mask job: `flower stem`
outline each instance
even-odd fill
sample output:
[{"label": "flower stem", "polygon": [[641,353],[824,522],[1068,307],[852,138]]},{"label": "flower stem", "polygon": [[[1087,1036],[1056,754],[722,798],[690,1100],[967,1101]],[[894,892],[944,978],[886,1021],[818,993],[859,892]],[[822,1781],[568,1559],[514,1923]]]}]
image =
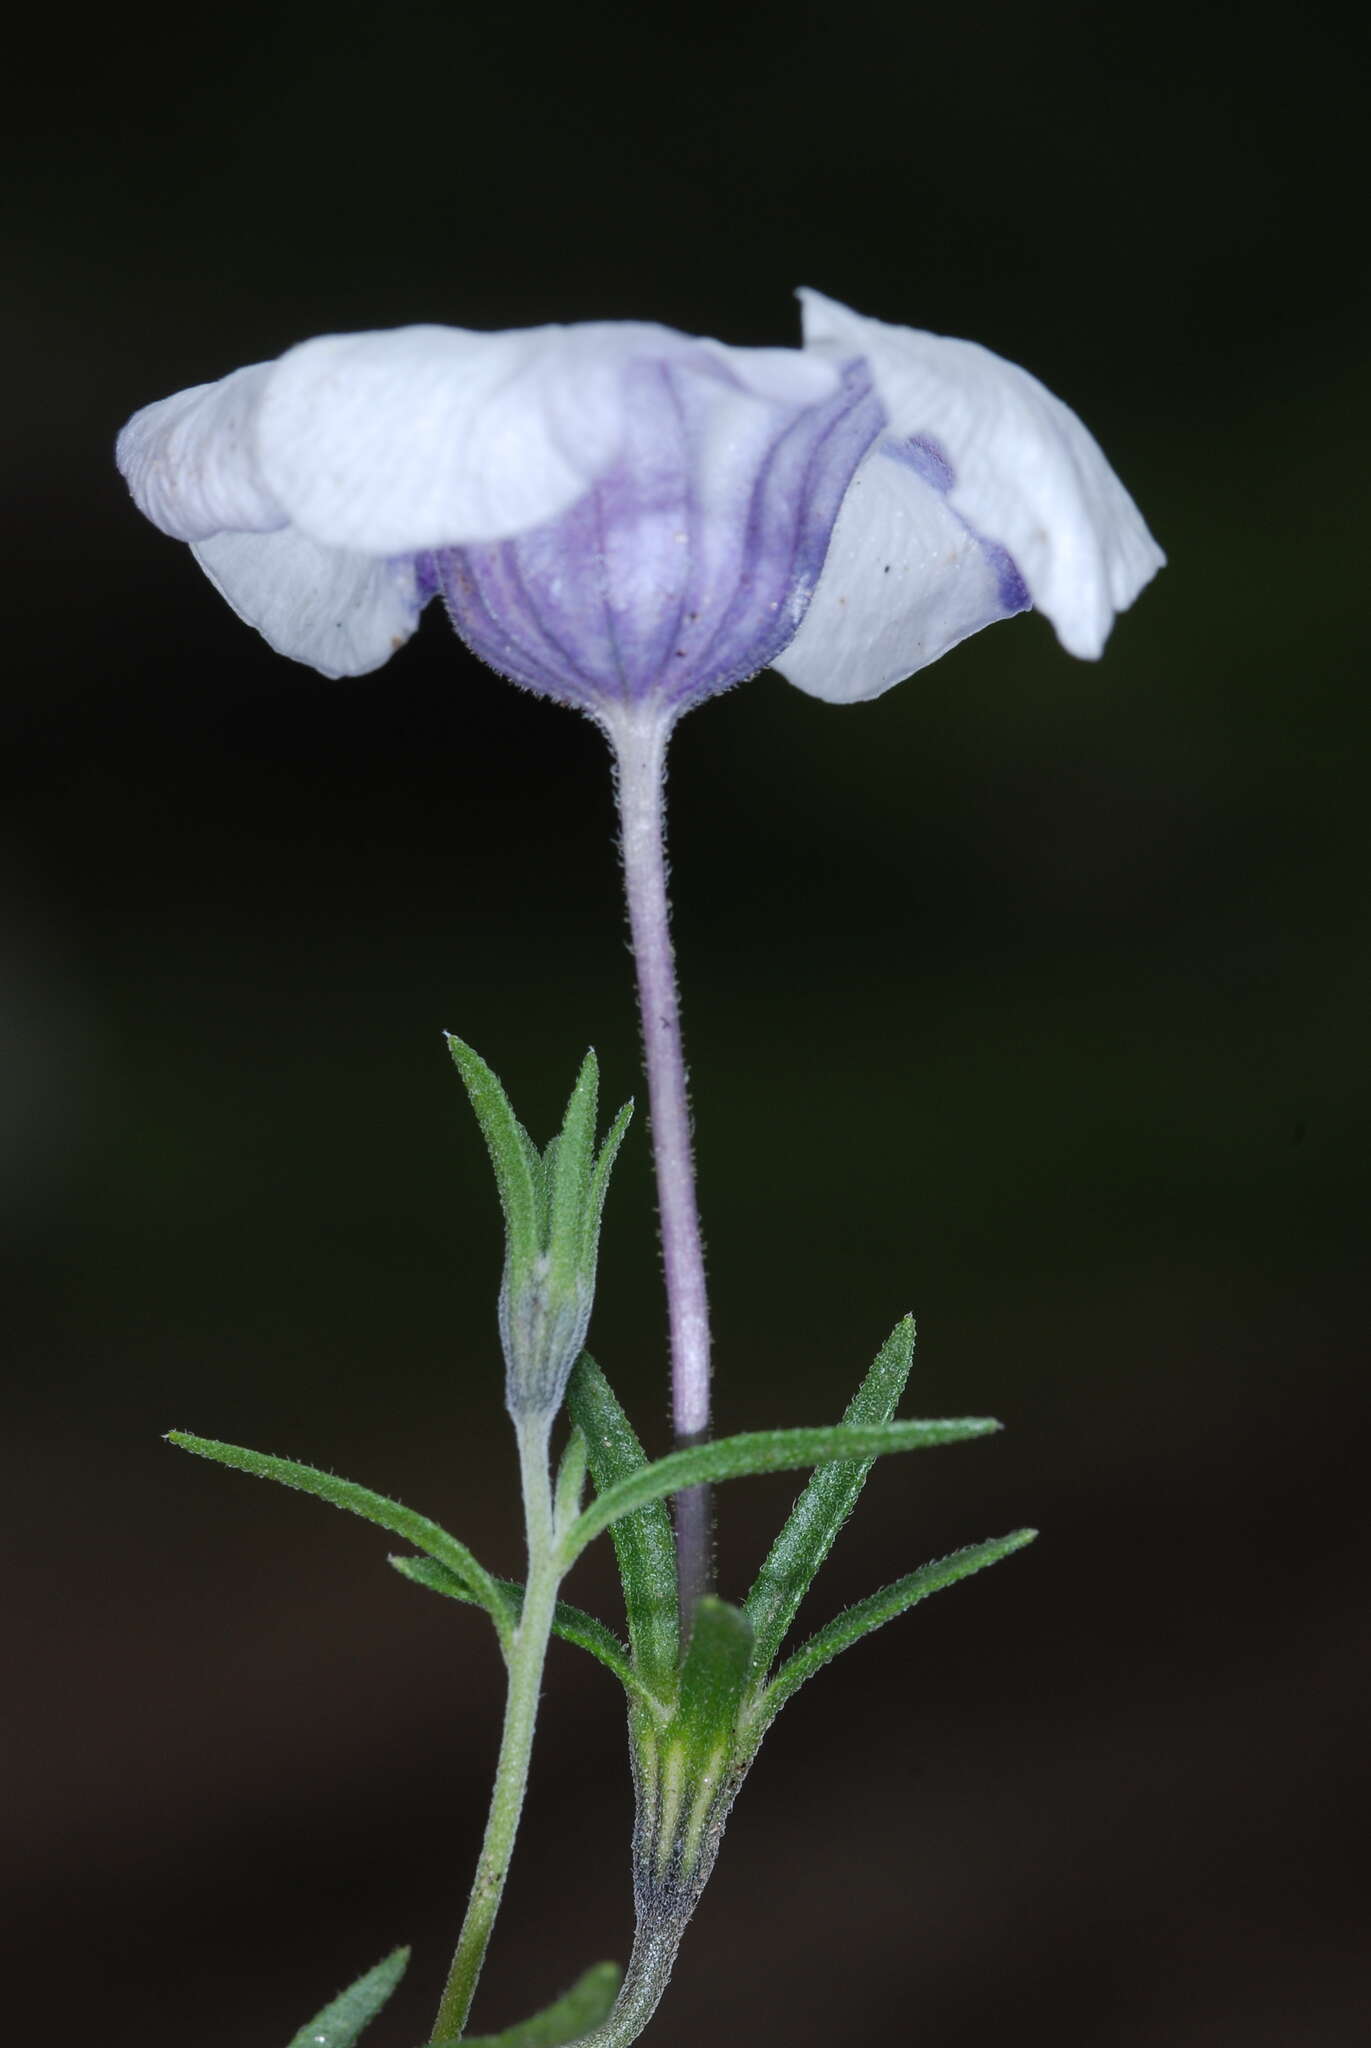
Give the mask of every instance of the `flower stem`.
[{"label": "flower stem", "polygon": [[509,1656],[506,1712],[486,1831],[466,1913],[431,2037],[431,2043],[455,2041],[464,2030],[501,1900],[525,1796],[541,1682],[559,1583],[548,1468],[547,1418],[539,1416],[519,1426],[519,1456],[527,1534],[529,1568],[522,1611]]},{"label": "flower stem", "polygon": [[660,1923],[640,1923],[630,1963],[613,2011],[603,2024],[578,2039],[574,2048],[626,2048],[642,2034],[655,2012],[667,1987],[686,1923],[669,1921]]},{"label": "flower stem", "polygon": [[[673,1424],[678,1447],[692,1445],[708,1437],[710,1414],[710,1334],[680,1021],[680,1006],[669,926],[664,808],[665,755],[672,721],[655,705],[605,718],[615,757],[625,887],[636,970],[649,1096],[670,1333]],[[678,1587],[683,1641],[688,1636],[695,1603],[712,1583],[710,1489],[700,1486],[676,1496]]]}]

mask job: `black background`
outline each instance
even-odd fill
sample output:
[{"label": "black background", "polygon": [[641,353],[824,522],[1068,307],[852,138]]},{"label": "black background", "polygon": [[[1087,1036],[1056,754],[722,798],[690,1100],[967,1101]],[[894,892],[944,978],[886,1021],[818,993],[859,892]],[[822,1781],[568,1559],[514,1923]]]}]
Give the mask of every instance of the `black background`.
[{"label": "black background", "polygon": [[[854,1650],[786,1712],[747,1787],[653,2040],[1114,2048],[1339,2048],[1361,2038],[1356,1936],[1366,1903],[1357,1255],[1363,1238],[1365,548],[1358,53],[1325,15],[1078,6],[537,13],[299,3],[53,32],[10,91],[6,762],[3,1178],[11,1364],[0,1464],[17,1573],[5,1634],[11,1650],[7,2034],[142,2048],[268,2048],[397,1940],[417,1953],[375,2048],[413,2048],[427,2028],[478,1843],[500,1705],[498,1660],[480,1622],[393,1578],[376,1533],[178,1457],[157,1439],[177,1424],[329,1464],[447,1519],[495,1569],[518,1569],[519,1539],[492,1321],[499,1250],[493,1191],[439,1028],[476,1042],[544,1135],[589,1041],[615,1100],[636,1087],[636,1038],[602,745],[589,725],[478,670],[436,615],[386,670],[337,684],[273,657],[127,503],[107,450],[135,406],[330,329],[642,316],[738,342],[789,342],[801,281],[887,319],[975,337],[1040,374],[1097,432],[1172,559],[1095,667],[1072,662],[1037,618],[992,631],[870,707],[833,709],[767,675],[691,715],[674,751],[672,845],[724,1430],[832,1417],[900,1312],[921,1318],[911,1412],[998,1412],[1004,1436],[879,1469],[813,1600],[814,1618],[955,1544],[1034,1521],[1039,1545]],[[628,1940],[627,1781],[618,1694],[597,1665],[555,1646],[527,1823],[474,2022],[503,2026]],[[655,1451],[668,1443],[650,1173],[641,1122],[611,1195],[594,1341]],[[794,1488],[775,1479],[728,1490],[719,1539],[722,1590],[740,1594]],[[570,1590],[613,1614],[607,1554]]]}]

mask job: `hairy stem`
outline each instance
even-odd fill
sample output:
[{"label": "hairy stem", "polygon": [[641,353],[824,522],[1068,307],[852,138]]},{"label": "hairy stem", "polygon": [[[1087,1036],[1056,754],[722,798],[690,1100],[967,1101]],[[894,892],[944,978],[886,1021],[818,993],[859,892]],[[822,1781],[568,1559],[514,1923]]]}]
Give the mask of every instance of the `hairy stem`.
[{"label": "hairy stem", "polygon": [[579,2038],[574,2048],[625,2048],[639,2038],[654,2015],[667,1986],[685,1928],[683,1923],[657,1922],[640,1923],[626,1976],[612,2012],[603,2024]]},{"label": "hairy stem", "polygon": [[465,2027],[503,1892],[526,1791],[539,1695],[559,1583],[548,1470],[547,1419],[539,1416],[519,1425],[519,1456],[527,1532],[529,1568],[522,1611],[509,1656],[506,1711],[486,1831],[466,1913],[431,2037],[431,2043],[454,2041]]},{"label": "hairy stem", "polygon": [[[670,1332],[673,1423],[678,1446],[694,1445],[708,1437],[710,1414],[710,1335],[674,955],[670,937],[664,811],[665,754],[672,721],[657,706],[622,711],[604,722],[615,753],[623,864],[643,1034]],[[700,1486],[677,1496],[678,1585],[683,1639],[688,1636],[695,1603],[712,1583],[709,1488]]]}]

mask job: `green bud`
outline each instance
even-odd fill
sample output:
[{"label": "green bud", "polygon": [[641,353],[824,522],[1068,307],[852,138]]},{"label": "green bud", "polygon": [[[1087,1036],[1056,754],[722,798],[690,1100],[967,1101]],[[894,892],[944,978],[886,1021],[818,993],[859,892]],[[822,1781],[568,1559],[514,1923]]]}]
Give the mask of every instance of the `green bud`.
[{"label": "green bud", "polygon": [[597,1150],[598,1068],[593,1050],[585,1056],[559,1132],[541,1153],[520,1124],[497,1077],[472,1049],[450,1034],[447,1041],[480,1124],[495,1173],[505,1220],[506,1253],[499,1305],[499,1326],[506,1367],[506,1404],[517,1425],[536,1417],[550,1420],[561,1404],[569,1375],[585,1343],[594,1297],[601,1221],[610,1173],[633,1109],[626,1103]]},{"label": "green bud", "polygon": [[704,1596],[695,1605],[689,1644],[677,1678],[675,1701],[666,1717],[635,1712],[631,1724],[638,1794],[634,1852],[635,1895],[639,1912],[651,1925],[680,1931],[689,1920],[713,1866],[724,1827],[756,1748],[739,1739],[740,1716],[753,1659],[754,1633],[745,1612],[714,1596]]}]

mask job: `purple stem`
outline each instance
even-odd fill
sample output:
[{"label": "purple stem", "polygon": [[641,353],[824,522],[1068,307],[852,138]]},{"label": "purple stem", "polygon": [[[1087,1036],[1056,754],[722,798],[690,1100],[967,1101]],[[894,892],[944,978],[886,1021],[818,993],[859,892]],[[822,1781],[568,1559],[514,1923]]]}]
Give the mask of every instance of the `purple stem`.
[{"label": "purple stem", "polygon": [[[680,1006],[670,933],[664,830],[665,751],[674,721],[670,713],[648,703],[604,720],[614,753],[627,905],[636,969],[648,1086],[670,1333],[673,1426],[678,1447],[706,1439],[710,1417],[710,1333],[680,1023]],[[676,1496],[678,1587],[683,1639],[688,1637],[695,1602],[712,1584],[710,1488],[692,1488]]]}]

